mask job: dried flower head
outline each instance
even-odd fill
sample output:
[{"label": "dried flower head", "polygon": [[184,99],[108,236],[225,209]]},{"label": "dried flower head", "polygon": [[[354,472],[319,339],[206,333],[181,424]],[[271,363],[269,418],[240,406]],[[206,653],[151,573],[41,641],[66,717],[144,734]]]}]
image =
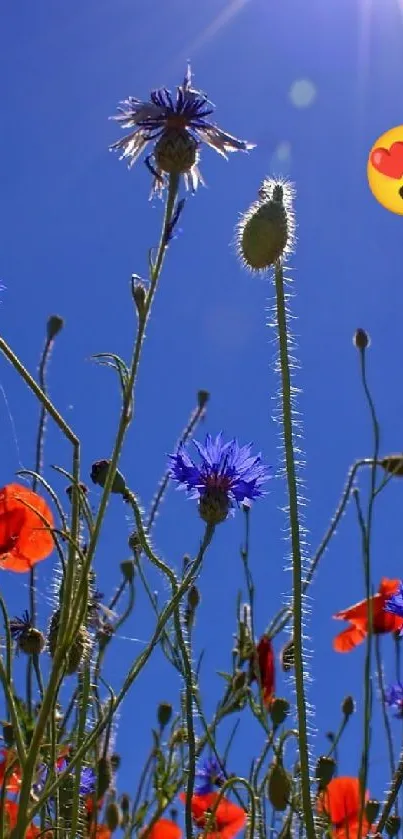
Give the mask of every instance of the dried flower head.
[{"label": "dried flower head", "polygon": [[236,233],[237,252],[245,268],[255,272],[266,271],[291,250],[293,244],[295,227],[292,207],[293,191],[289,183],[266,179],[259,191],[259,197],[242,216],[237,226]]},{"label": "dried flower head", "polygon": [[166,87],[152,91],[147,102],[130,96],[120,104],[118,115],[110,117],[120,124],[122,128],[133,128],[132,132],[111,145],[109,149],[121,152],[121,159],[127,158],[131,167],[149,143],[156,141],[151,152],[145,160],[147,166],[154,176],[153,192],[161,193],[166,184],[168,174],[183,175],[186,187],[196,191],[198,184],[203,182],[198,166],[199,146],[204,143],[226,158],[228,153],[240,150],[247,151],[254,148],[253,144],[238,139],[223,131],[207,119],[214,111],[214,107],[205,94],[192,87],[192,76],[189,64],[183,81],[177,88],[176,99]]},{"label": "dried flower head", "polygon": [[179,488],[187,490],[191,498],[199,498],[199,514],[207,523],[218,524],[225,520],[235,505],[243,504],[249,506],[253,500],[265,494],[262,488],[263,483],[269,479],[268,468],[262,464],[260,454],[254,457],[251,454],[252,444],[240,447],[236,439],[224,444],[221,433],[214,439],[207,433],[204,446],[194,440],[192,440],[201,458],[201,465],[195,464],[186,452],[184,447],[180,446],[176,454],[169,456],[171,461],[170,476],[178,482]]}]

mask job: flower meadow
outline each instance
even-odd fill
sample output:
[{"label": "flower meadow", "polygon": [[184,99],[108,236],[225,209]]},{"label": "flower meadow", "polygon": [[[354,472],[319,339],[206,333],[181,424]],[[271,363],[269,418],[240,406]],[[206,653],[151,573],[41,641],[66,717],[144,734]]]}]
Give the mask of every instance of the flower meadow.
[{"label": "flower meadow", "polygon": [[[246,273],[270,282],[271,325],[275,341],[271,347],[278,383],[276,410],[279,450],[266,459],[266,440],[250,442],[209,426],[209,391],[198,390],[195,407],[161,468],[162,477],[148,510],[124,473],[131,428],[136,422],[138,386],[158,289],[168,273],[171,251],[181,249],[181,227],[189,201],[197,201],[211,149],[225,159],[241,151],[245,167],[255,143],[235,137],[215,124],[214,107],[206,94],[194,87],[190,65],[176,91],[160,88],[141,100],[129,94],[112,118],[120,133],[110,149],[129,165],[131,179],[143,163],[148,168],[152,201],[161,217],[158,245],[147,252],[148,276],[132,275],[127,306],[132,306],[136,327],[130,359],[123,359],[108,345],[95,353],[94,361],[113,374],[119,399],[113,447],[84,471],[81,441],[72,424],[51,400],[49,361],[65,325],[61,316],[50,315],[37,377],[19,358],[18,349],[0,337],[0,353],[38,403],[39,419],[35,433],[35,463],[4,478],[0,494],[0,568],[20,586],[21,613],[12,613],[1,590],[2,639],[0,671],[3,698],[0,761],[0,838],[108,839],[113,836],[159,839],[290,837],[357,839],[371,835],[398,836],[401,827],[399,795],[403,785],[403,751],[399,759],[403,702],[400,649],[403,626],[403,580],[386,576],[376,580],[372,568],[372,539],[378,499],[388,486],[391,491],[403,477],[403,454],[381,451],[380,424],[369,377],[370,336],[360,327],[352,337],[364,402],[372,428],[368,452],[351,465],[345,487],[318,549],[310,551],[306,539],[300,416],[294,374],[297,364],[292,333],[292,288],[289,273],[296,245],[293,185],[264,172],[247,208],[238,208],[234,223],[235,251]],[[355,512],[360,540],[362,571],[362,600],[351,605],[347,574],[344,601],[336,614],[332,656],[352,657],[360,644],[364,648],[361,697],[345,694],[325,751],[317,751],[310,698],[308,632],[311,585],[348,507]],[[204,709],[198,620],[204,605],[199,588],[212,543],[235,519],[242,523],[243,541],[233,573],[240,576],[231,651],[220,673],[222,692],[212,714]],[[133,790],[120,787],[119,716],[128,696],[157,651],[180,681],[177,705],[164,700],[157,684],[150,754],[134,774]],[[285,490],[284,528],[288,544],[288,593],[269,596],[264,626],[257,617],[251,536],[255,506],[270,505],[274,480],[280,480]],[[183,516],[197,519],[199,537],[180,561],[166,556],[153,531],[157,519],[163,517],[166,494],[177,488]],[[103,592],[98,585],[98,558],[112,504],[121,505],[130,527],[127,558],[121,561],[114,591]],[[153,626],[122,679],[111,681],[107,663],[131,619],[138,587],[146,594],[153,618]],[[370,790],[369,773],[375,724],[381,726],[387,753],[388,787]],[[244,717],[254,718],[261,745],[248,767],[232,760],[232,740],[242,741]],[[353,718],[359,717],[361,744],[354,775],[348,775],[339,757]],[[53,588],[45,627],[39,618],[38,597],[43,569],[51,565]],[[51,425],[63,439],[67,455],[63,464],[47,463],[47,430]],[[163,583],[162,596],[153,590],[155,573]],[[142,706],[136,709],[136,724],[142,726]],[[389,649],[388,667],[384,666],[384,649]]]}]

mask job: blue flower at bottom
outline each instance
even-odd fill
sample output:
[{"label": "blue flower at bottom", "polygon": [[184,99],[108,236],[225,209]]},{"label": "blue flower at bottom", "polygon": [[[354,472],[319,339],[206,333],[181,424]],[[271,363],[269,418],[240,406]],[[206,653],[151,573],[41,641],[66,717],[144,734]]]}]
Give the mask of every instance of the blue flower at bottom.
[{"label": "blue flower at bottom", "polygon": [[199,498],[199,508],[202,518],[209,523],[216,524],[224,521],[235,505],[249,506],[253,500],[264,495],[263,484],[269,479],[268,468],[262,463],[260,454],[256,456],[251,455],[252,444],[240,447],[236,438],[224,444],[221,433],[214,439],[207,433],[204,446],[195,440],[192,440],[201,460],[199,466],[190,458],[184,447],[180,446],[176,454],[170,456],[170,477],[177,481],[179,488],[184,489],[189,493],[189,498]]},{"label": "blue flower at bottom", "polygon": [[403,718],[403,685],[401,682],[397,682],[389,686],[385,691],[385,702],[390,708],[396,712],[395,716],[399,718]]},{"label": "blue flower at bottom", "polygon": [[196,775],[195,793],[198,795],[204,795],[213,791],[215,787],[221,786],[225,780],[225,775],[221,766],[215,758],[207,759],[197,768]]},{"label": "blue flower at bottom", "polygon": [[[403,618],[403,581],[400,581],[399,587],[396,593],[391,596],[387,601],[385,605],[385,610]],[[401,636],[403,633],[403,628],[400,632]]]}]

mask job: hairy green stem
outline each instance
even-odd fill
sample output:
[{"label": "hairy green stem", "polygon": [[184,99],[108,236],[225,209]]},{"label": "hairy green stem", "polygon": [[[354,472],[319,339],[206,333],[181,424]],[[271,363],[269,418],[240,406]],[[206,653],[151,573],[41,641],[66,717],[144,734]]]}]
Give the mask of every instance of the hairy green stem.
[{"label": "hairy green stem", "polygon": [[302,801],[306,832],[308,839],[315,839],[315,830],[310,789],[309,751],[307,732],[307,718],[304,677],[303,630],[303,606],[302,577],[303,573],[300,534],[297,480],[294,454],[290,370],[289,360],[287,320],[284,289],[284,281],[282,265],[277,261],[274,274],[276,297],[276,310],[278,331],[282,408],[282,419],[289,504],[293,574],[293,632],[295,651],[295,678],[299,739],[299,749],[301,772]]}]

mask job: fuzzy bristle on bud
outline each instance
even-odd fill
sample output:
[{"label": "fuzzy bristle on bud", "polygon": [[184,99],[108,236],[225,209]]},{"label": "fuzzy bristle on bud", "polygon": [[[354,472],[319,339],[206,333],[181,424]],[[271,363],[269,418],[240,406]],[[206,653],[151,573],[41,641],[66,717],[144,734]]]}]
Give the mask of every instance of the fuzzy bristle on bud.
[{"label": "fuzzy bristle on bud", "polygon": [[292,246],[294,230],[294,221],[291,203],[292,191],[289,184],[266,179],[259,190],[259,199],[246,212],[241,218],[236,230],[237,247],[238,253],[244,266],[250,270],[259,272],[267,270],[286,254]]},{"label": "fuzzy bristle on bud", "polygon": [[154,152],[155,160],[159,169],[166,173],[179,175],[189,171],[196,162],[197,158],[197,142],[186,130],[175,128],[169,128],[162,134],[155,147]]}]

